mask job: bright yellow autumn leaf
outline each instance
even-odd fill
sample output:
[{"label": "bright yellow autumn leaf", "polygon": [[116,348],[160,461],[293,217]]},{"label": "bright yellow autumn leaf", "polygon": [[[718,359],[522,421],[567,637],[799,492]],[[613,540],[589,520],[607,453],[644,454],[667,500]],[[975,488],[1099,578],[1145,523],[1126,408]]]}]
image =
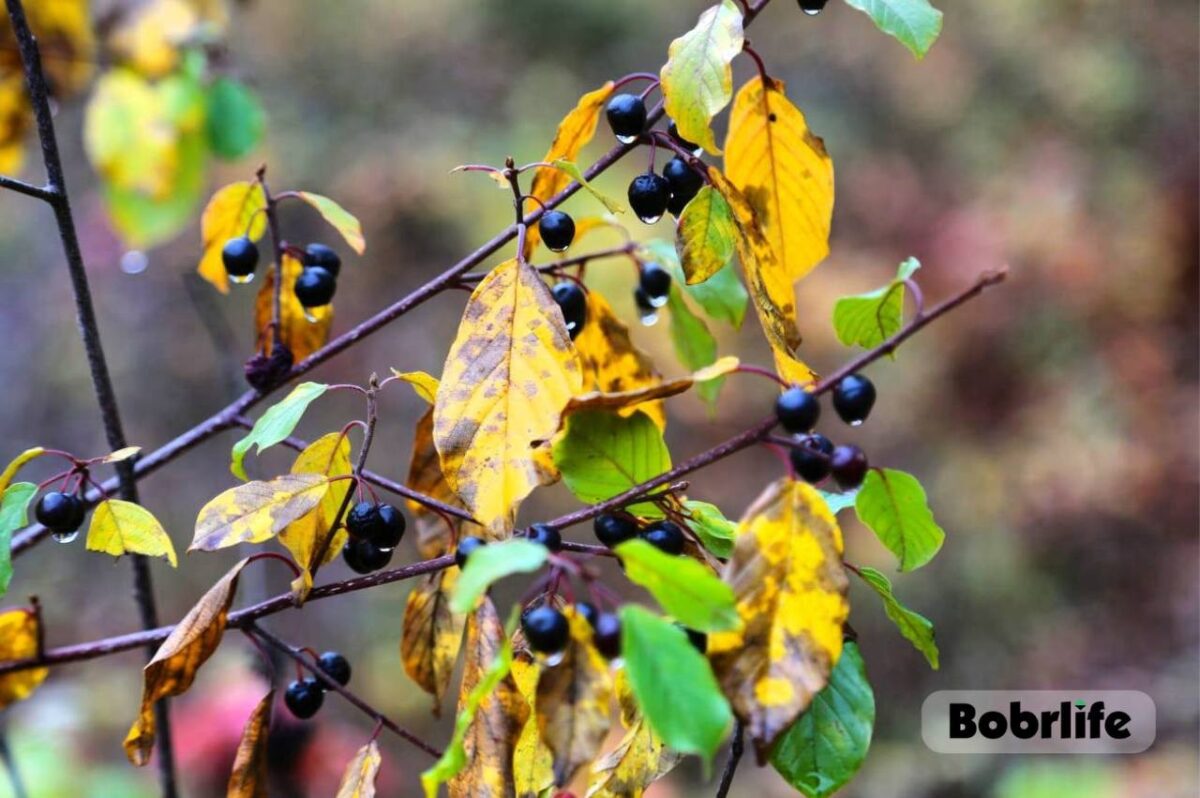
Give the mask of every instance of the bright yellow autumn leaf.
[{"label": "bright yellow autumn leaf", "polygon": [[675,123],[681,137],[698,145],[713,154],[721,154],[710,126],[712,118],[728,104],[732,96],[732,59],[743,50],[742,13],[732,0],[722,1],[703,12],[694,28],[673,41],[669,47],[669,57],[660,74],[666,112]]},{"label": "bright yellow autumn leaf", "polygon": [[[643,390],[660,384],[662,380],[649,356],[633,344],[628,327],[616,315],[606,299],[597,290],[588,290],[587,295],[587,320],[574,342],[582,374],[582,385],[579,393],[597,393],[612,394]],[[666,419],[661,401],[649,397],[645,403],[627,406],[620,411],[621,415],[628,416],[640,410],[650,416],[661,429],[665,429]]]},{"label": "bright yellow autumn leaf", "polygon": [[626,670],[620,669],[614,681],[617,699],[621,712],[621,720],[627,731],[616,748],[596,760],[593,764],[586,798],[640,798],[649,785],[672,770],[682,758],[678,753],[666,747],[641,713],[628,680]]},{"label": "bright yellow autumn leaf", "polygon": [[[298,362],[322,347],[328,340],[334,313],[332,304],[306,309],[299,302],[292,287],[304,268],[300,260],[290,254],[285,254],[282,259],[283,289],[281,296],[281,337],[284,344],[291,350],[294,362]],[[258,336],[258,346],[261,353],[268,354],[272,348],[272,333],[270,327],[273,316],[274,302],[274,270],[269,270],[256,299],[255,312],[255,329]]]},{"label": "bright yellow autumn leaf", "polygon": [[393,368],[392,373],[396,379],[407,383],[412,387],[417,396],[432,405],[436,402],[436,395],[440,384],[438,379],[423,371],[402,372]]},{"label": "bright yellow autumn leaf", "polygon": [[166,557],[173,567],[177,566],[176,553],[170,537],[155,516],[139,504],[117,499],[106,499],[98,504],[92,514],[87,534],[86,545],[88,550],[106,553],[116,557],[126,554],[135,554]]},{"label": "bright yellow autumn leaf", "polygon": [[178,66],[183,46],[194,33],[200,20],[197,8],[187,0],[152,0],[134,6],[118,17],[118,25],[107,38],[107,44],[122,63],[149,78],[160,78],[170,73]]},{"label": "bright yellow autumn leaf", "polygon": [[[332,528],[346,495],[352,487],[352,480],[344,479],[332,482],[316,510],[307,514],[288,525],[279,535],[279,540],[291,553],[295,561],[302,569],[311,573],[317,565],[314,561],[319,549]],[[317,439],[298,455],[291,468],[291,474],[315,474],[330,477],[348,476],[352,471],[349,438],[340,432],[331,432]],[[347,536],[344,529],[339,529],[326,548],[321,566],[339,557]]]},{"label": "bright yellow autumn leaf", "polygon": [[300,473],[280,476],[268,481],[252,481],[227,490],[208,502],[198,514],[193,542],[189,550],[211,551],[243,543],[258,543],[269,539],[319,507],[331,484],[328,477],[319,474]]},{"label": "bright yellow autumn leaf", "polygon": [[434,438],[445,478],[477,520],[498,537],[509,532],[517,506],[544,478],[530,444],[551,437],[560,411],[581,386],[579,370],[562,315],[537,271],[523,262],[511,260],[494,268],[478,285],[468,301],[458,333],[446,361],[434,411]]},{"label": "bright yellow autumn leaf", "polygon": [[343,238],[346,242],[357,254],[362,255],[365,250],[366,243],[359,220],[337,202],[328,197],[310,192],[300,191],[295,194],[316,210]]},{"label": "bright yellow autumn leaf", "polygon": [[811,132],[802,112],[786,98],[783,82],[771,79],[767,84],[758,75],[747,82],[738,92],[733,105],[725,148],[725,174],[748,200],[785,273],[794,281],[802,278],[828,254],[830,229],[834,200],[833,165],[822,140]]},{"label": "bright yellow autumn leaf", "polygon": [[843,541],[839,525],[818,491],[806,483],[785,479],[771,485],[742,518],[733,551],[722,576],[735,592],[742,630],[710,634],[707,651],[716,676],[759,753],[764,757],[777,737],[787,729],[825,685],[842,651],[843,628],[849,609],[847,596],[848,582],[842,562]]},{"label": "bright yellow autumn leaf", "polygon": [[536,688],[541,668],[530,652],[523,650],[514,653],[511,669],[511,674],[521,695],[528,704],[529,716],[522,728],[515,747],[513,759],[514,783],[517,798],[537,798],[554,785],[553,754],[541,738],[536,717],[533,711],[536,697]]},{"label": "bright yellow autumn leaf", "polygon": [[[240,181],[224,186],[212,196],[201,217],[201,231],[203,247],[203,254],[198,267],[199,274],[223,293],[228,292],[229,280],[221,256],[222,248],[229,239],[246,235],[255,242],[261,238],[267,227],[265,194],[258,182]],[[268,265],[270,258],[260,258],[262,267]]]},{"label": "bright yellow autumn leaf", "polygon": [[24,451],[9,463],[0,474],[0,495],[5,491],[22,466],[45,453],[44,447],[33,447]]},{"label": "bright yellow autumn leaf", "polygon": [[[23,659],[35,656],[38,652],[38,624],[36,615],[28,609],[17,609],[0,613],[0,661]],[[32,668],[0,676],[0,709],[29,696],[45,679],[50,671],[46,668]]]}]

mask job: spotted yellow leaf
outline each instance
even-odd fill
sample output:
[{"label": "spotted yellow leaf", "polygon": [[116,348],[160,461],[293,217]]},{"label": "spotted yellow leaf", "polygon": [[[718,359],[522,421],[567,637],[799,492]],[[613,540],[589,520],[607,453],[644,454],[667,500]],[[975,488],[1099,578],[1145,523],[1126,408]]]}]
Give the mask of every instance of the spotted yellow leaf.
[{"label": "spotted yellow leaf", "polygon": [[459,575],[457,567],[429,574],[409,594],[405,610],[400,648],[401,657],[406,673],[422,689],[433,696],[435,714],[439,711],[441,701],[449,684],[461,647],[467,616],[450,610],[450,598]]},{"label": "spotted yellow leaf", "polygon": [[534,710],[537,684],[541,667],[528,650],[521,650],[514,653],[511,672],[519,692],[528,704],[529,716],[518,738],[513,756],[514,784],[517,798],[537,798],[554,785],[553,754],[540,735]]},{"label": "spotted yellow leaf", "polygon": [[241,181],[224,186],[212,196],[201,217],[201,230],[203,253],[198,268],[199,274],[223,293],[228,292],[229,280],[221,256],[222,249],[229,239],[245,235],[257,242],[266,230],[267,223],[265,211],[266,201],[261,185],[257,182]]},{"label": "spotted yellow leaf", "polygon": [[[351,480],[343,479],[332,482],[315,510],[294,521],[279,533],[279,540],[289,551],[302,570],[311,573],[318,566],[315,559],[333,528],[346,495],[352,487]],[[297,456],[291,468],[291,474],[313,474],[328,477],[348,476],[352,472],[349,438],[340,432],[331,432],[316,440]],[[339,557],[347,536],[344,528],[339,528],[327,545],[321,566]]]},{"label": "spotted yellow leaf", "polygon": [[707,649],[716,676],[760,755],[765,758],[776,738],[790,726],[825,685],[842,651],[843,625],[848,613],[847,579],[842,561],[843,542],[840,528],[818,491],[806,483],[784,479],[771,485],[747,511],[739,525],[739,533],[723,576],[736,595],[738,612],[744,625],[741,631],[710,634]]},{"label": "spotted yellow leaf", "polygon": [[[463,504],[444,478],[439,457],[433,439],[433,422],[434,410],[431,406],[419,419],[415,428],[408,474],[405,484],[415,491],[455,507],[464,508]],[[413,500],[408,500],[407,505],[415,520],[417,549],[425,559],[443,555],[451,548],[451,541],[466,533],[460,531],[465,523],[457,517],[442,515]],[[479,531],[472,526],[472,534]]]},{"label": "spotted yellow leaf", "polygon": [[535,269],[513,259],[494,268],[476,288],[469,299],[456,338],[447,357],[434,411],[434,439],[446,480],[481,524],[495,537],[510,531],[517,506],[544,479],[530,443],[551,437],[560,411],[581,386],[579,370],[561,312]]},{"label": "spotted yellow leaf", "polygon": [[378,744],[373,740],[358,750],[348,765],[341,779],[335,798],[372,798],[376,795],[375,782],[382,760]]},{"label": "spotted yellow leaf", "polygon": [[171,540],[159,521],[145,508],[135,503],[116,499],[107,499],[99,503],[93,511],[87,534],[86,546],[88,550],[106,553],[116,557],[126,554],[136,554],[165,557],[174,568],[177,564],[176,552]]},{"label": "spotted yellow leaf", "polygon": [[[660,384],[662,380],[649,356],[633,344],[628,327],[618,318],[607,301],[598,291],[588,290],[587,295],[587,320],[574,342],[582,374],[581,393],[617,394],[647,389]],[[649,396],[646,402],[623,407],[619,412],[626,417],[640,410],[650,416],[661,429],[665,429],[666,418],[661,401]]]},{"label": "spotted yellow leaf", "polygon": [[713,154],[721,154],[710,126],[712,118],[728,104],[732,96],[732,59],[743,50],[743,33],[741,12],[732,0],[723,1],[703,12],[694,28],[672,42],[669,47],[669,57],[660,74],[666,112],[675,122],[681,137],[698,145]]},{"label": "spotted yellow leaf", "polygon": [[[39,646],[39,633],[37,616],[29,609],[17,609],[0,613],[0,661],[23,659],[36,656]],[[45,679],[49,672],[47,668],[30,668],[0,676],[0,709],[28,697]]]},{"label": "spotted yellow leaf", "polygon": [[258,703],[244,727],[227,787],[226,798],[267,798],[267,766],[269,730],[272,706],[276,692],[272,688]]},{"label": "spotted yellow leaf", "polygon": [[[332,304],[314,308],[305,309],[296,297],[292,287],[303,270],[303,264],[290,254],[285,254],[282,260],[283,285],[280,313],[282,342],[291,350],[294,361],[299,362],[323,346],[328,339],[334,313]],[[270,325],[273,318],[274,294],[274,272],[270,269],[256,298],[255,313],[255,328],[258,338],[258,349],[267,355],[273,347]]]},{"label": "spotted yellow leaf", "polygon": [[278,534],[294,522],[315,511],[330,488],[330,479],[322,474],[299,473],[280,476],[268,481],[251,481],[221,493],[202,508],[197,519],[193,543],[189,550],[211,551],[242,543],[257,543],[265,541]]}]

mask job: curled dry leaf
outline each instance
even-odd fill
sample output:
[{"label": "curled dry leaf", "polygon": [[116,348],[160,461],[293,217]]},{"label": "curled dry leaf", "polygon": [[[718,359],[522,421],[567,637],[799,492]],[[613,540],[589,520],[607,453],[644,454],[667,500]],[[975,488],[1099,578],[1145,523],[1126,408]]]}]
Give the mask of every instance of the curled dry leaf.
[{"label": "curled dry leaf", "polygon": [[459,575],[458,569],[452,568],[432,573],[420,581],[409,594],[405,611],[400,649],[402,661],[406,672],[418,686],[433,696],[435,714],[440,713],[440,704],[450,681],[461,646],[467,616],[452,612],[449,606],[450,598]]},{"label": "curled dry leaf", "polygon": [[377,743],[373,740],[358,750],[348,765],[339,785],[335,798],[375,798],[375,783],[382,760]]},{"label": "curled dry leaf", "polygon": [[135,503],[116,499],[106,499],[98,504],[92,514],[87,535],[86,546],[88,550],[106,553],[116,557],[126,554],[136,554],[165,557],[173,567],[177,566],[176,552],[169,536],[158,520],[145,508]]},{"label": "curled dry leaf", "polygon": [[328,477],[318,474],[301,473],[280,476],[268,481],[252,481],[225,491],[207,503],[198,515],[193,542],[189,550],[211,551],[242,543],[259,543],[269,539],[319,507],[331,484]]},{"label": "curled dry leaf", "polygon": [[269,730],[275,690],[271,689],[257,704],[245,726],[239,743],[227,788],[226,798],[267,798],[267,765]]},{"label": "curled dry leaf", "polygon": [[154,705],[159,699],[180,695],[190,688],[198,670],[217,649],[226,627],[228,611],[235,594],[239,575],[250,559],[243,559],[221,578],[200,600],[176,626],[144,669],[142,702],[139,713],[124,741],[125,754],[135,766],[144,766],[149,760],[156,734]]},{"label": "curled dry leaf", "polygon": [[[638,391],[658,385],[662,380],[649,356],[633,344],[628,327],[616,316],[606,299],[597,290],[588,290],[587,295],[587,321],[574,342],[582,375],[582,392],[611,394]],[[621,414],[627,416],[640,409],[648,414],[661,429],[665,429],[666,420],[661,401],[648,397],[649,401],[639,405],[629,405],[622,408]]]},{"label": "curled dry leaf", "polygon": [[[0,614],[0,661],[25,659],[38,655],[39,633],[37,616],[29,609],[15,609]],[[0,710],[27,697],[45,680],[49,672],[47,668],[32,668],[0,676]]]},{"label": "curled dry leaf", "polygon": [[[299,362],[324,345],[328,340],[334,313],[332,304],[306,309],[301,305],[294,292],[293,285],[304,269],[301,261],[289,254],[285,254],[282,259],[283,289],[281,293],[280,322],[280,335],[282,342],[291,352],[294,362]],[[274,304],[274,269],[268,272],[256,299],[254,321],[259,350],[264,354],[269,354],[273,348],[271,326]]]}]

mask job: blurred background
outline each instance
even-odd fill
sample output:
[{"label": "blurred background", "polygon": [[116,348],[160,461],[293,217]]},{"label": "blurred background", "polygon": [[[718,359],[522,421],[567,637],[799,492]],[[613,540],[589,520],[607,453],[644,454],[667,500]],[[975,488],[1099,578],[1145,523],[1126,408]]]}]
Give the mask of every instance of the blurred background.
[{"label": "blurred background", "polygon": [[[896,575],[893,558],[846,513],[847,559],[891,574],[900,599],[935,622],[943,667],[934,673],[888,622],[873,594],[852,585],[853,619],[876,693],[878,720],[869,758],[846,797],[1112,798],[1197,795],[1198,692],[1197,539],[1198,7],[1192,0],[942,3],[946,30],[923,63],[838,0],[816,18],[777,0],[748,33],[834,158],[837,189],[831,256],[797,287],[805,358],[823,372],[852,356],[834,339],[829,318],[837,297],[883,285],[906,256],[921,258],[920,280],[931,303],[969,283],[982,270],[1010,265],[1010,281],[937,324],[869,371],[881,397],[867,426],[831,432],[922,478],[948,541],[938,559],[914,574]],[[310,189],[335,197],[363,220],[369,249],[356,258],[307,210],[285,214],[286,237],[336,244],[346,259],[336,304],[335,335],[446,268],[510,221],[510,201],[481,175],[447,174],[457,163],[537,160],[578,95],[626,72],[659,69],[671,39],[692,26],[706,2],[630,0],[251,1],[233,7],[225,68],[258,90],[267,114],[266,141],[252,157],[208,170],[205,193],[268,162],[273,187]],[[201,251],[197,207],[182,234],[135,257],[113,232],[82,146],[82,97],[62,102],[57,123],[104,339],[130,439],[150,450],[221,407],[242,390],[241,362],[253,352],[252,288],[221,296],[193,273]],[[0,194],[0,382],[5,385],[0,460],[38,443],[89,455],[105,452],[53,219],[37,201]],[[936,756],[920,743],[919,706],[934,689],[1136,688],[1158,703],[1158,741],[1146,754],[1116,758]],[[37,694],[2,717],[14,757],[33,797],[156,795],[154,770],[128,767],[119,745],[139,702],[141,651],[55,670]],[[267,626],[294,643],[345,652],[355,666],[355,688],[399,721],[439,744],[450,737],[450,717],[432,718],[429,699],[403,675],[398,649],[406,583],[327,600],[272,618]],[[129,564],[86,553],[81,540],[70,546],[46,542],[19,557],[6,606],[41,596],[51,646],[135,630]],[[262,692],[251,646],[232,634],[188,694],[173,703],[179,765],[189,796],[222,795],[242,724]],[[314,723],[292,724],[282,711],[273,768],[281,795],[331,795],[343,766],[372,729],[347,703],[331,699]],[[439,373],[466,295],[448,292],[316,372],[318,381],[359,381],[391,367]],[[142,483],[142,498],[185,550],[198,507],[231,484],[228,435],[214,439]],[[714,419],[692,395],[671,401],[668,440],[677,461],[741,429],[771,406],[771,385],[748,377],[727,383]],[[751,450],[695,476],[691,493],[736,517],[780,468],[767,450]],[[162,619],[178,619],[242,551],[153,563]],[[588,270],[665,375],[680,374],[663,326],[637,325],[631,269],[611,260]],[[402,390],[388,394],[371,468],[402,479],[421,402]],[[385,734],[381,795],[413,795],[426,755]],[[338,394],[314,406],[298,433],[311,440],[361,411],[356,398]],[[753,318],[739,332],[720,326],[721,351],[764,365],[771,359]],[[709,794],[697,762],[689,761],[650,793],[658,798]],[[775,774],[745,762],[732,795],[793,795]],[[239,606],[287,588],[284,570],[265,568],[244,577]],[[559,485],[535,494],[520,517],[535,521],[578,506]],[[636,155],[597,182],[617,196],[644,162]],[[286,469],[293,455],[276,449],[250,464],[259,477]],[[580,194],[565,207],[580,217],[601,212],[595,200]],[[650,228],[630,222],[637,237],[671,237],[669,220]],[[604,124],[581,163],[611,146]],[[22,176],[41,180],[33,140]],[[417,557],[407,540],[393,564]],[[348,575],[340,561],[324,577]],[[612,244],[599,232],[585,246]]]}]

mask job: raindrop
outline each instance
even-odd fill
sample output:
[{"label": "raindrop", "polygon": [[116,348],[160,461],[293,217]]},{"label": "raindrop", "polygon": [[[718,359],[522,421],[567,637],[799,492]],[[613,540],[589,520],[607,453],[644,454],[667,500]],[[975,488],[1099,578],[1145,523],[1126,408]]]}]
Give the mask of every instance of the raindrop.
[{"label": "raindrop", "polygon": [[317,316],[310,312],[310,309],[306,308],[303,311],[303,315],[307,322],[312,323],[316,323],[318,320]]},{"label": "raindrop", "polygon": [[865,419],[857,419],[848,423],[852,427],[858,427],[863,425]]},{"label": "raindrop", "polygon": [[616,139],[623,144],[628,144],[632,143],[640,137],[637,135],[628,136],[616,135]]},{"label": "raindrop", "polygon": [[662,218],[662,214],[656,214],[658,215],[647,216],[643,216],[639,215],[639,219],[644,223],[649,225],[655,223]]},{"label": "raindrop", "polygon": [[122,255],[120,262],[120,268],[124,273],[133,275],[143,273],[148,266],[149,262],[147,255],[143,251],[137,250],[130,250]]},{"label": "raindrop", "polygon": [[803,8],[803,13],[810,16],[816,16],[821,12],[821,8]]},{"label": "raindrop", "polygon": [[52,537],[56,542],[65,544],[70,543],[78,537],[79,531],[80,530],[77,529],[66,532],[52,532]]},{"label": "raindrop", "polygon": [[229,275],[230,281],[236,284],[247,284],[253,281],[255,274],[251,273],[243,276]]},{"label": "raindrop", "polygon": [[659,314],[653,310],[643,310],[640,316],[640,320],[643,325],[648,327],[653,326],[658,322]]},{"label": "raindrop", "polygon": [[565,657],[565,651],[561,651],[545,656],[543,661],[545,667],[553,667],[561,663]]},{"label": "raindrop", "polygon": [[668,293],[657,296],[648,296],[649,304],[654,308],[660,308],[664,306],[668,303],[669,297]]}]

